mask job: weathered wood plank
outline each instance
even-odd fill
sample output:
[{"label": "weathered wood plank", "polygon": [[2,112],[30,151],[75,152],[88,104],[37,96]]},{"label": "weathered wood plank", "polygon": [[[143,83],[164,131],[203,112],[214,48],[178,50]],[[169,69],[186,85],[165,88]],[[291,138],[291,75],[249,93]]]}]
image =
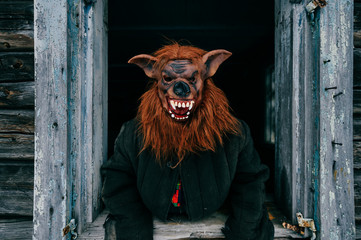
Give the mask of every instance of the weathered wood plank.
[{"label": "weathered wood plank", "polygon": [[33,107],[34,105],[34,82],[19,82],[15,83],[0,83],[0,108],[16,108],[23,107],[21,108],[29,107]]},{"label": "weathered wood plank", "polygon": [[33,134],[34,132],[34,111],[32,110],[0,110],[0,133],[18,133]]},{"label": "weathered wood plank", "polygon": [[354,46],[357,48],[361,48],[361,31],[355,31],[354,34]]},{"label": "weathered wood plank", "polygon": [[13,219],[0,219],[0,235],[2,240],[31,240],[32,238],[33,227],[33,223],[31,219],[27,218],[17,218]]},{"label": "weathered wood plank", "polygon": [[0,165],[0,216],[14,215],[27,216],[32,216],[33,204],[33,192],[34,170],[34,165],[31,163],[20,163],[2,162]]},{"label": "weathered wood plank", "polygon": [[275,38],[275,55],[276,101],[276,134],[275,193],[276,202],[293,224],[297,223],[296,213],[301,212],[306,216],[313,216],[315,203],[314,193],[310,189],[318,190],[316,177],[317,150],[319,126],[317,122],[319,118],[319,104],[317,100],[318,92],[317,83],[314,77],[317,73],[318,60],[314,50],[319,48],[314,40],[318,38],[314,23],[306,13],[303,4],[293,4],[286,0],[279,0],[275,2],[276,23]]},{"label": "weathered wood plank", "polygon": [[0,30],[33,30],[33,3],[29,1],[0,1]]},{"label": "weathered wood plank", "polygon": [[31,19],[0,19],[0,30],[33,30],[34,28],[33,20]]},{"label": "weathered wood plank", "polygon": [[0,53],[0,71],[1,73],[0,78],[0,82],[9,81],[13,81],[34,80],[34,54],[27,52],[22,52],[20,53]]},{"label": "weathered wood plank", "polygon": [[0,159],[11,159],[15,160],[20,159],[26,160],[33,161],[34,157],[34,135],[14,134],[0,134]]},{"label": "weathered wood plank", "polygon": [[354,59],[354,87],[361,87],[361,48],[357,48],[353,50],[354,55],[353,57]]},{"label": "weathered wood plank", "polygon": [[353,92],[353,114],[354,114],[353,118],[356,119],[361,119],[361,89],[354,89]]},{"label": "weathered wood plank", "polygon": [[354,168],[356,168],[361,169],[361,141],[354,141],[353,144],[354,163]]},{"label": "weathered wood plank", "polygon": [[0,19],[4,19],[25,18],[31,19],[33,16],[34,11],[33,10],[33,1],[0,1]]},{"label": "weathered wood plank", "polygon": [[[320,112],[319,125],[320,123],[319,160],[319,195],[320,199],[315,207],[318,211],[320,220],[315,220],[320,229],[319,231],[320,239],[342,239],[346,240],[355,238],[354,192],[353,181],[354,181],[353,168],[353,127],[352,120],[353,75],[352,71],[353,67],[353,20],[352,16],[353,6],[353,0],[330,0],[327,7],[320,10],[319,15],[319,64]],[[324,90],[334,86],[338,87],[334,90],[328,91]],[[337,31],[335,31],[335,26],[339,26]]]},{"label": "weathered wood plank", "polygon": [[361,141],[361,118],[354,118],[353,123],[353,139],[357,141]]},{"label": "weathered wood plank", "polygon": [[3,52],[10,52],[34,51],[34,44],[33,31],[0,31],[0,51]]},{"label": "weathered wood plank", "polygon": [[354,31],[360,31],[361,29],[361,2],[359,2],[355,1],[354,6]]}]

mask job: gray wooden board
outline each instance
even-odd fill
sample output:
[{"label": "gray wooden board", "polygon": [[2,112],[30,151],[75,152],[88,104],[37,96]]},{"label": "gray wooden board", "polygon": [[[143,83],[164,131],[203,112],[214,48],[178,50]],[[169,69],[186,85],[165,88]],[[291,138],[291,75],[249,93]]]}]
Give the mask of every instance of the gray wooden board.
[{"label": "gray wooden board", "polygon": [[[357,87],[361,87],[361,48],[355,48],[353,52],[354,56],[353,55],[354,59],[354,85],[352,86]],[[360,33],[361,35],[361,32]]]},{"label": "gray wooden board", "polygon": [[354,126],[353,133],[353,139],[356,141],[360,141],[361,139],[361,118],[354,118],[353,121],[353,128]]},{"label": "gray wooden board", "polygon": [[[329,0],[326,8],[322,8],[319,13],[319,32],[320,36],[319,49],[319,64],[320,112],[319,125],[320,123],[319,177],[319,199],[315,207],[318,211],[316,222],[320,229],[319,234],[319,239],[342,239],[344,240],[353,239],[355,235],[354,204],[353,154],[352,133],[353,128],[352,121],[353,77],[353,0]],[[337,86],[337,90],[333,91],[321,91],[330,86]],[[335,26],[338,26],[337,31],[335,31]]]},{"label": "gray wooden board", "polygon": [[27,218],[17,218],[15,219],[0,219],[0,236],[1,240],[31,240],[32,238],[33,226],[33,222]]},{"label": "gray wooden board", "polygon": [[360,31],[361,29],[361,2],[359,2],[355,1],[354,6],[354,30],[356,31]]},{"label": "gray wooden board", "polygon": [[12,133],[33,134],[34,132],[34,110],[12,110],[0,109],[0,133]]},{"label": "gray wooden board", "polygon": [[28,163],[15,162],[6,162],[2,161],[0,165],[0,216],[16,215],[19,216],[32,216],[33,206],[33,192],[34,170],[34,166],[32,162]]},{"label": "gray wooden board", "polygon": [[34,54],[30,52],[4,52],[0,54],[0,69],[1,73],[0,78],[0,82],[4,82],[28,80],[34,80]]},{"label": "gray wooden board", "polygon": [[19,82],[15,83],[0,83],[0,108],[27,108],[34,107],[34,82]]},{"label": "gray wooden board", "polygon": [[0,31],[0,51],[3,52],[22,52],[20,51],[29,52],[33,52],[34,48],[34,44],[33,31],[31,30],[26,30],[20,31],[16,30],[18,31]]},{"label": "gray wooden board", "polygon": [[17,160],[28,160],[33,163],[34,157],[34,135],[29,135],[13,133],[0,133],[0,159]]},{"label": "gray wooden board", "polygon": [[0,19],[6,19],[6,18],[10,19],[23,18],[27,18],[31,19],[33,16],[33,1],[28,0],[26,1],[0,1]]},{"label": "gray wooden board", "polygon": [[354,141],[353,143],[354,159],[354,168],[356,168],[361,169],[361,165],[360,167],[361,161],[361,141]]},{"label": "gray wooden board", "polygon": [[313,169],[314,165],[314,159],[318,137],[318,127],[316,123],[318,104],[315,98],[317,91],[314,81],[316,60],[314,50],[316,48],[314,39],[316,38],[313,23],[307,14],[303,4],[292,4],[287,0],[277,0],[275,4],[275,17],[276,21],[275,38],[275,52],[276,104],[275,108],[276,114],[276,129],[275,198],[277,203],[282,209],[286,216],[291,219],[293,224],[297,223],[296,212],[301,212],[306,216],[312,216],[314,198],[310,189],[314,188],[313,180],[315,176]]}]

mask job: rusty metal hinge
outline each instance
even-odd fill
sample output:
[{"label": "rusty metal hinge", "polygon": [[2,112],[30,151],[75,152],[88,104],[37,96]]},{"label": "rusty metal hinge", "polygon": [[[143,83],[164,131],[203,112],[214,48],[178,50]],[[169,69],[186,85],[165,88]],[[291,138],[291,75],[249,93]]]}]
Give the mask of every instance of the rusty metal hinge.
[{"label": "rusty metal hinge", "polygon": [[309,13],[313,13],[318,7],[323,8],[327,5],[327,1],[325,0],[312,0],[308,5],[307,3],[306,9]]},{"label": "rusty metal hinge", "polygon": [[316,238],[316,230],[314,220],[310,218],[303,218],[303,217],[302,213],[298,212],[300,213],[296,213],[299,227],[309,228],[312,232],[312,236],[311,240],[317,239]]},{"label": "rusty metal hinge", "polygon": [[69,224],[66,225],[63,229],[63,237],[69,233],[70,231],[71,237],[73,240],[77,239],[78,235],[75,230],[77,226],[75,222],[75,219],[71,219],[69,223]]}]

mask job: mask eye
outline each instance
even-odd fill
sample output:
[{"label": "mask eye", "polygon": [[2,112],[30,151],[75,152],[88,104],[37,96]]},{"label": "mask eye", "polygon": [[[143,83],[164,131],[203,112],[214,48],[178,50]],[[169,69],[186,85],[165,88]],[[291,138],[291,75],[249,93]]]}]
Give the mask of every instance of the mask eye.
[{"label": "mask eye", "polygon": [[193,82],[196,80],[195,77],[190,77],[188,80],[188,81]]},{"label": "mask eye", "polygon": [[172,81],[172,78],[168,76],[163,76],[164,81],[168,82]]}]

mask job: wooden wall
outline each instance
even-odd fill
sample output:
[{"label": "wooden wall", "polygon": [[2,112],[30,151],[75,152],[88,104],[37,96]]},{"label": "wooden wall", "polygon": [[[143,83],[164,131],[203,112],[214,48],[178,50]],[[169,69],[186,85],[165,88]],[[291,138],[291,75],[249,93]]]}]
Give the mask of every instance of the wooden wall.
[{"label": "wooden wall", "polygon": [[[31,237],[33,206],[34,150],[34,47],[33,35],[34,33],[33,20],[33,0],[28,0],[14,1],[0,0],[0,234],[2,239],[10,239],[6,232],[12,229],[12,231],[11,239],[30,239]],[[23,226],[20,231],[13,229],[15,226]]]},{"label": "wooden wall", "polygon": [[[361,225],[361,0],[355,0],[354,3],[354,67],[354,112],[353,110],[354,118],[354,173],[355,195],[355,216],[357,225]],[[358,238],[361,238],[361,237],[358,233]]]}]

